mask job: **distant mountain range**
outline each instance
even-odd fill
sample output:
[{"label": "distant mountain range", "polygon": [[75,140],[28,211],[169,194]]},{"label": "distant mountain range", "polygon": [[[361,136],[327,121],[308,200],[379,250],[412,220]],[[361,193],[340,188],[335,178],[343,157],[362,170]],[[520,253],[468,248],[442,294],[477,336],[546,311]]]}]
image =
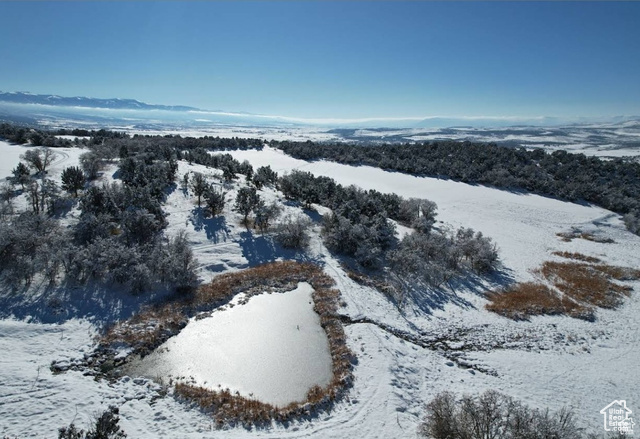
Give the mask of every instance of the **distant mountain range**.
[{"label": "distant mountain range", "polygon": [[55,106],[74,107],[97,108],[125,110],[154,110],[177,111],[202,111],[197,108],[185,106],[173,106],[149,104],[132,99],[103,99],[84,97],[63,97],[55,95],[50,95],[34,94],[26,92],[0,92],[0,101],[9,103],[20,104],[37,104]]},{"label": "distant mountain range", "polygon": [[[390,118],[332,119],[279,116],[215,110],[205,110],[189,106],[148,104],[134,99],[103,99],[87,97],[64,97],[56,95],[35,94],[27,92],[0,92],[0,118],[13,120],[31,118],[41,122],[48,117],[53,120],[70,119],[89,121],[98,124],[116,125],[121,124],[143,126],[152,123],[156,126],[163,124],[202,126],[217,124],[248,126],[307,126],[344,129],[373,128],[439,129],[446,128],[500,128],[520,126],[545,127],[600,123],[613,124],[627,123],[640,120],[639,116],[595,117],[531,117],[456,117]],[[31,107],[35,104],[44,107]],[[161,113],[148,110],[161,110]]]}]

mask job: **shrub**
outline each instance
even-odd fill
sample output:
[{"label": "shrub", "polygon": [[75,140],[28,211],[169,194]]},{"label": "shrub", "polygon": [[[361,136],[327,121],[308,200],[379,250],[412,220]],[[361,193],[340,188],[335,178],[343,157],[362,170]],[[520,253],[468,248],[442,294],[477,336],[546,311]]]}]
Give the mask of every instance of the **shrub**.
[{"label": "shrub", "polygon": [[298,249],[305,249],[309,243],[309,228],[311,224],[309,219],[300,215],[294,216],[289,215],[276,225],[275,232],[275,238],[277,242],[285,248]]},{"label": "shrub", "polygon": [[551,414],[548,410],[532,409],[508,396],[490,390],[478,396],[464,396],[458,401],[453,393],[447,392],[439,393],[426,407],[426,416],[419,428],[419,436],[437,439],[491,439],[495,438],[532,439],[578,439],[584,437],[574,418],[573,411],[564,408]]},{"label": "shrub", "polygon": [[491,303],[487,304],[486,308],[491,311],[515,320],[523,320],[535,315],[559,315],[566,314],[574,317],[593,318],[593,309],[577,303],[566,297],[562,297],[544,284],[531,282],[527,282],[514,285],[498,292],[490,293],[488,297]]},{"label": "shrub", "polygon": [[546,261],[539,272],[559,290],[573,299],[603,308],[615,308],[621,303],[623,295],[627,295],[632,288],[619,285],[611,281],[612,278],[617,279],[627,278],[631,279],[638,278],[638,273],[633,271],[626,271],[621,268],[604,265],[594,265],[575,263]]},{"label": "shrub", "polygon": [[58,439],[122,439],[127,437],[126,433],[119,427],[119,409],[114,406],[110,406],[107,410],[100,415],[96,420],[93,428],[86,432],[83,430],[78,430],[73,423],[66,427],[59,428]]}]

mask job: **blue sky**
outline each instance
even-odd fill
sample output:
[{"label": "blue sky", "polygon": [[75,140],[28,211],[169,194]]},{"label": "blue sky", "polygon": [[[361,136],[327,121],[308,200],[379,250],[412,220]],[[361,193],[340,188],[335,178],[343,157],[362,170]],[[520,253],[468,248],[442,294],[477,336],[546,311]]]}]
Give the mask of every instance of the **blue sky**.
[{"label": "blue sky", "polygon": [[77,96],[134,98],[151,103],[190,105],[208,109],[315,118],[462,116],[603,116],[640,114],[640,2],[585,2],[337,2],[142,2],[0,2],[0,90]]}]

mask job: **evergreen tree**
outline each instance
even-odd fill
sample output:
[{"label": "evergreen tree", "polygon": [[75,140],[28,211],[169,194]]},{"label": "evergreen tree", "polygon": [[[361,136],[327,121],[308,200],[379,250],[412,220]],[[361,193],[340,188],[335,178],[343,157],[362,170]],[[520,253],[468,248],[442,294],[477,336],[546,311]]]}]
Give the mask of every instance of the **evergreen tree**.
[{"label": "evergreen tree", "polygon": [[201,199],[203,195],[204,195],[208,188],[205,178],[201,173],[196,172],[193,176],[191,183],[191,187],[193,191],[195,196],[197,196],[198,207],[202,206],[201,205]]},{"label": "evergreen tree", "polygon": [[74,197],[77,197],[78,191],[84,187],[84,183],[85,181],[83,171],[79,167],[75,167],[71,166],[73,167],[68,167],[63,170],[61,178],[62,178],[62,189],[70,193],[73,193]]},{"label": "evergreen tree", "polygon": [[243,223],[246,224],[249,214],[260,205],[260,198],[255,188],[251,187],[243,187],[238,191],[235,202],[234,209],[240,213],[244,216]]},{"label": "evergreen tree", "polygon": [[29,183],[30,179],[30,173],[28,168],[23,162],[19,162],[17,166],[12,170],[13,178],[13,182],[20,184],[24,191],[25,184]]},{"label": "evergreen tree", "polygon": [[218,215],[223,211],[225,203],[225,199],[226,193],[218,189],[214,185],[209,185],[204,195],[206,208],[207,208],[211,216],[214,217]]}]

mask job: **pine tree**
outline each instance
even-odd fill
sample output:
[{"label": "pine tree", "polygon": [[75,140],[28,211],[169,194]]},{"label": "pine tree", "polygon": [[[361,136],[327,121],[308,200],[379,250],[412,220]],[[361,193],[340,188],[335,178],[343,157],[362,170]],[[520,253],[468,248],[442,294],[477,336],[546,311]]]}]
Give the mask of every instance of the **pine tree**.
[{"label": "pine tree", "polygon": [[84,187],[84,183],[85,181],[83,171],[79,167],[75,167],[71,166],[73,167],[68,167],[63,170],[61,178],[62,178],[62,189],[70,193],[73,193],[74,197],[77,197],[78,191]]},{"label": "pine tree", "polygon": [[19,162],[17,166],[11,171],[14,177],[13,182],[20,184],[23,190],[25,186],[30,180],[30,173],[28,168],[23,162]]},{"label": "pine tree", "polygon": [[201,199],[207,190],[208,187],[204,176],[200,173],[194,173],[191,183],[191,187],[194,193],[194,195],[198,197],[198,207],[202,206],[201,205]]},{"label": "pine tree", "polygon": [[235,202],[234,209],[240,213],[244,216],[243,221],[244,225],[247,223],[248,215],[256,208],[260,205],[260,198],[255,188],[243,187],[238,192]]},{"label": "pine tree", "polygon": [[205,201],[206,206],[211,216],[214,217],[220,214],[224,207],[225,203],[225,199],[226,193],[218,189],[214,185],[209,185],[204,195]]}]

